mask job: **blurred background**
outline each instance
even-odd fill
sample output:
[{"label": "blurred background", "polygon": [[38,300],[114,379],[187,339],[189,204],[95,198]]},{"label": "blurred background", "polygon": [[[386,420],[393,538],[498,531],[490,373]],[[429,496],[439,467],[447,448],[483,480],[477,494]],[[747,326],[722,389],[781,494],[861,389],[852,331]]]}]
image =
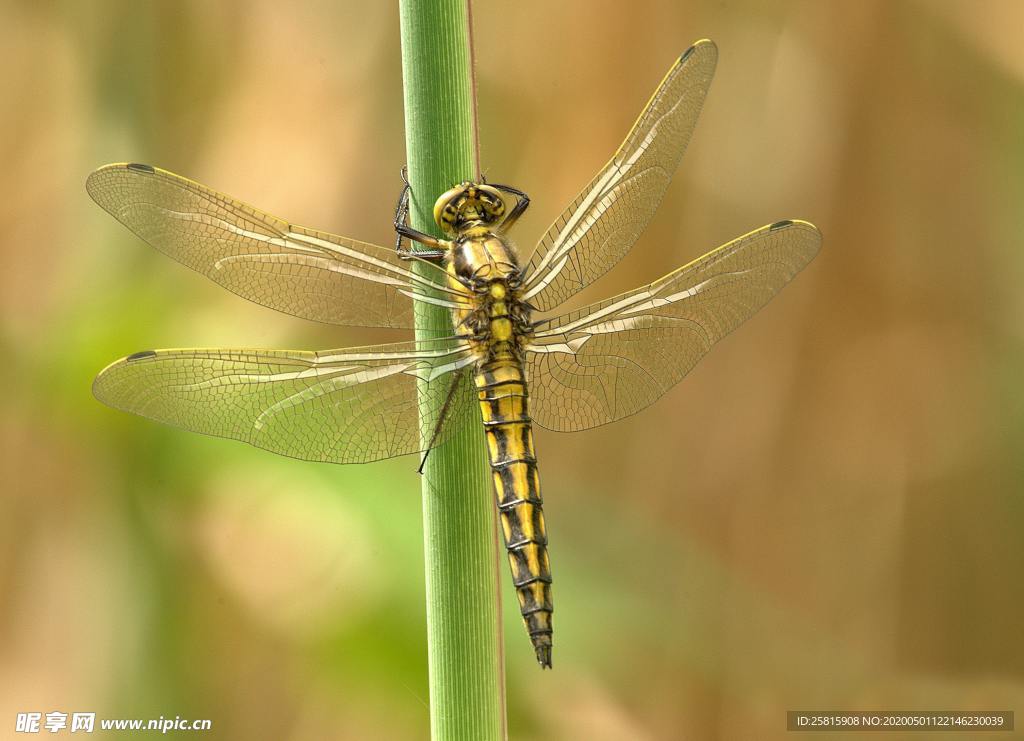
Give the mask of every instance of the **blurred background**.
[{"label": "blurred background", "polygon": [[[719,345],[685,381],[651,409],[612,426],[571,436],[538,431],[558,609],[554,672],[538,671],[504,579],[510,737],[533,739],[783,739],[786,709],[1023,709],[1024,542],[1024,292],[1024,44],[1024,4],[1017,2],[585,2],[475,5],[483,160],[488,177],[528,190],[535,205],[514,231],[525,251],[614,151],[669,65],[696,38],[711,37],[721,49],[718,73],[688,153],[655,220],[628,259],[585,296],[593,300],[640,285],[750,229],[785,217],[813,220],[825,234],[822,254],[774,303]],[[147,347],[244,346],[318,349],[401,339],[397,334],[316,326],[246,302],[147,247],[88,200],[84,177],[102,163],[131,160],[161,165],[301,224],[387,245],[404,151],[398,16],[394,2],[7,2],[0,27],[0,151],[7,173],[0,184],[2,411],[0,415],[0,736],[12,735],[17,712],[90,710],[109,717],[210,717],[215,739],[421,739],[429,736],[419,483],[413,458],[349,467],[300,463],[232,442],[188,434],[105,408],[90,395],[91,377],[113,359]]]}]

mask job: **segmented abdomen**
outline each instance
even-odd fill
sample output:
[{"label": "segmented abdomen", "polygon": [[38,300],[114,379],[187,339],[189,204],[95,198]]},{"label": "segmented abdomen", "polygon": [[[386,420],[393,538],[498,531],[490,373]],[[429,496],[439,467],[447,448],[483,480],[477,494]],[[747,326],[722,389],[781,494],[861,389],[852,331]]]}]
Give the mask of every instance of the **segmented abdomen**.
[{"label": "segmented abdomen", "polygon": [[511,350],[499,343],[492,351],[490,359],[478,366],[475,379],[486,435],[499,515],[522,616],[540,664],[547,669],[551,667],[552,617],[551,575],[538,474],[528,407],[527,387],[521,364]]}]

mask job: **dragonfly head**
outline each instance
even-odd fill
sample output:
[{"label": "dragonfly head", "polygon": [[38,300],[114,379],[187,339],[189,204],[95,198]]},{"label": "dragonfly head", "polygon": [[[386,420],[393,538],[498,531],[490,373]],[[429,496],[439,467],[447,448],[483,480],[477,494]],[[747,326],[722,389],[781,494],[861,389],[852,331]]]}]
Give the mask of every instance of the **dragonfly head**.
[{"label": "dragonfly head", "polygon": [[441,195],[435,203],[434,218],[439,227],[447,234],[456,234],[464,227],[470,225],[493,225],[505,214],[505,205],[499,191],[492,186],[467,181],[456,186]]}]

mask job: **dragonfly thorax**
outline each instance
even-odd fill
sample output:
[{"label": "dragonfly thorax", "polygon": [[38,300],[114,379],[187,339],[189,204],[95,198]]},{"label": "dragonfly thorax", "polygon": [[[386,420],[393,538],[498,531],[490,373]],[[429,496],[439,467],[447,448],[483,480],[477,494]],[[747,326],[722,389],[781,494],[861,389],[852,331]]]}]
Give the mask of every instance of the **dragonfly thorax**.
[{"label": "dragonfly thorax", "polygon": [[485,231],[479,234],[465,234],[454,241],[447,269],[451,286],[465,292],[467,288],[471,297],[470,302],[453,310],[453,321],[459,333],[469,338],[475,353],[482,358],[492,357],[499,343],[509,351],[527,341],[531,333],[529,307],[520,300],[522,277],[514,247],[500,235]]},{"label": "dragonfly thorax", "polygon": [[482,229],[476,234],[474,229],[453,242],[449,272],[462,284],[477,293],[485,293],[489,291],[489,284],[499,280],[513,290],[518,289],[521,283],[521,271],[514,247],[504,238],[492,232]]},{"label": "dragonfly thorax", "polygon": [[456,186],[441,195],[435,203],[434,218],[439,227],[448,234],[459,234],[468,228],[487,226],[497,223],[505,213],[505,204],[498,190],[490,186],[467,181]]}]

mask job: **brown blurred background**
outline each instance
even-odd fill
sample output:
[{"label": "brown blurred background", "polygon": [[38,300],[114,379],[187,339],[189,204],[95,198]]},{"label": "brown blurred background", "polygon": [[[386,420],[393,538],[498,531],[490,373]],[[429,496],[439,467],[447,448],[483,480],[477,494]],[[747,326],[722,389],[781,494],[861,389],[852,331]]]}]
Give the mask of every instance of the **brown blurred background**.
[{"label": "brown blurred background", "polygon": [[[654,222],[626,261],[586,296],[591,300],[639,285],[754,227],[786,217],[813,220],[826,237],[820,257],[767,309],[722,343],[681,385],[645,413],[596,431],[568,436],[539,432],[558,605],[555,671],[539,672],[513,609],[505,609],[510,735],[520,739],[783,739],[786,709],[1024,709],[1024,543],[1024,320],[1024,211],[1024,4],[1017,2],[572,2],[475,5],[483,159],[488,177],[527,189],[535,205],[514,231],[525,251],[611,154],[669,65],[695,38],[712,37],[721,48],[717,77],[687,156]],[[315,326],[245,302],[147,247],[89,201],[82,184],[89,171],[106,162],[131,160],[161,165],[302,224],[386,245],[404,149],[398,18],[394,2],[7,2],[0,27],[0,151],[6,172],[0,188],[3,495],[0,504],[0,736],[12,735],[16,712],[92,710],[109,717],[211,717],[214,739],[415,739],[428,737],[419,484],[413,459],[350,467],[302,464],[227,441],[194,436],[106,409],[89,395],[92,376],[109,361],[141,348],[204,345],[321,348],[398,339],[395,335]]]}]

